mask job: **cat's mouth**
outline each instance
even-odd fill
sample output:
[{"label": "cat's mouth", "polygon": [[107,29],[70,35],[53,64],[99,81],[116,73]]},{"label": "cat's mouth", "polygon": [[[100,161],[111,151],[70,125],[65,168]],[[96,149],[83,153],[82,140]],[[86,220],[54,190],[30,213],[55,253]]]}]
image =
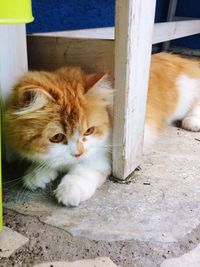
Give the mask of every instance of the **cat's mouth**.
[{"label": "cat's mouth", "polygon": [[86,156],[87,150],[86,148],[85,150],[74,154],[73,153],[71,154],[74,158],[78,158],[76,159],[83,157],[85,154]]},{"label": "cat's mouth", "polygon": [[82,156],[83,154],[84,153],[81,153],[77,154],[72,155],[76,158],[78,158]]}]

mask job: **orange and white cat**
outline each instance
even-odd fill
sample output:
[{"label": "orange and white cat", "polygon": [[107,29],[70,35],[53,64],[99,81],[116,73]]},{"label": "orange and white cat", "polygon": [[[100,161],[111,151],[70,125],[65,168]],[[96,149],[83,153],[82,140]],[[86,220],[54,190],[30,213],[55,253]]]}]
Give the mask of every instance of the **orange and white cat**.
[{"label": "orange and white cat", "polygon": [[[111,172],[111,158],[110,149],[112,145],[112,130],[110,117],[113,91],[108,75],[104,73],[88,74],[76,67],[65,67],[53,72],[29,72],[18,81],[13,90],[5,115],[5,130],[7,139],[10,144],[21,156],[30,160],[32,164],[23,178],[25,186],[33,190],[38,187],[45,188],[46,184],[57,178],[59,171],[66,173],[55,191],[55,195],[58,201],[68,206],[76,206],[88,199],[93,195],[98,187],[102,185]],[[166,53],[161,53],[152,56],[147,103],[144,142],[144,147],[148,148],[161,130],[168,124],[176,120],[182,120],[183,128],[194,131],[200,131],[200,70],[197,62]]]}]

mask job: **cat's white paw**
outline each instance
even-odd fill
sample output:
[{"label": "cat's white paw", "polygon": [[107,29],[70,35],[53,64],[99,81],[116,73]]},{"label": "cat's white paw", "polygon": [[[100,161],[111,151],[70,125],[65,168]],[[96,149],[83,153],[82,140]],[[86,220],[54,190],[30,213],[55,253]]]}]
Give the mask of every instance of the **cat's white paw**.
[{"label": "cat's white paw", "polygon": [[189,116],[185,118],[182,122],[182,127],[187,130],[193,131],[195,132],[200,131],[200,118],[196,116]]},{"label": "cat's white paw", "polygon": [[88,199],[94,194],[95,190],[95,189],[93,185],[87,183],[83,178],[75,176],[76,175],[67,175],[64,180],[60,183],[58,187],[54,192],[57,199],[59,203],[62,203],[67,206],[77,206],[82,202]]},{"label": "cat's white paw", "polygon": [[25,187],[33,191],[34,190],[38,188],[40,188],[45,189],[46,185],[46,184],[55,179],[56,179],[57,175],[57,172],[53,170],[43,169],[39,168],[33,169],[31,167],[31,171],[30,169],[28,170],[26,175],[21,179],[23,179],[23,183]]}]

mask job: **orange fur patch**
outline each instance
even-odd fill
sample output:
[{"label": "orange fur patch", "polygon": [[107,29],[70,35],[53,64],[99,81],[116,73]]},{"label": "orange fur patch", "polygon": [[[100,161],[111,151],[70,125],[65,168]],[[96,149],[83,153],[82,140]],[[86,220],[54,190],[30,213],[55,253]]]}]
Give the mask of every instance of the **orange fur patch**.
[{"label": "orange fur patch", "polygon": [[179,94],[176,85],[176,80],[179,75],[185,74],[193,78],[200,78],[200,71],[199,67],[198,62],[175,55],[170,54],[166,53],[159,53],[152,56],[148,91],[147,102],[146,118],[146,122],[156,129],[161,129],[167,124],[169,119],[175,110],[179,99]]},{"label": "orange fur patch", "polygon": [[[98,78],[102,79],[102,72],[98,75],[87,75],[80,67],[65,67],[52,72],[36,71],[27,73],[24,77],[22,77],[14,87],[5,115],[5,128],[7,140],[15,150],[23,154],[36,155],[47,152],[50,145],[49,139],[55,135],[60,133],[65,134],[67,141],[77,129],[82,134],[90,127],[96,126],[96,134],[100,135],[104,133],[108,130],[109,122],[107,108],[105,103],[99,95],[87,96],[88,86],[86,89],[86,81],[92,87]],[[82,151],[80,144],[78,149]]]}]

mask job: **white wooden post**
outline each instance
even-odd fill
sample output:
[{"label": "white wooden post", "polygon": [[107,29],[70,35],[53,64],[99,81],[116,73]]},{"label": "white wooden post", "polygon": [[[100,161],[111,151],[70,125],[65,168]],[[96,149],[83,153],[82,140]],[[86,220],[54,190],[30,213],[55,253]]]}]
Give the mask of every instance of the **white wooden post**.
[{"label": "white wooden post", "polygon": [[146,102],[150,63],[155,9],[156,0],[116,0],[116,5],[115,58],[115,87],[116,91],[114,99],[114,114],[113,147],[113,175],[121,179],[125,179],[141,162],[143,137],[144,120],[145,116]]},{"label": "white wooden post", "polygon": [[0,25],[0,79],[1,93],[4,100],[6,99],[10,91],[13,84],[19,76],[23,74],[27,69],[27,60],[26,37],[25,24],[19,24],[17,25]]},{"label": "white wooden post", "polygon": [[[14,82],[18,79],[17,78],[27,71],[27,58],[26,37],[25,24],[20,24],[16,25],[0,25],[0,94],[4,104],[9,94]],[[9,151],[5,148],[5,144],[2,145],[4,146],[3,153],[3,158],[10,159]]]}]

